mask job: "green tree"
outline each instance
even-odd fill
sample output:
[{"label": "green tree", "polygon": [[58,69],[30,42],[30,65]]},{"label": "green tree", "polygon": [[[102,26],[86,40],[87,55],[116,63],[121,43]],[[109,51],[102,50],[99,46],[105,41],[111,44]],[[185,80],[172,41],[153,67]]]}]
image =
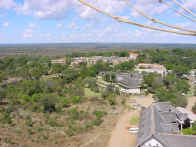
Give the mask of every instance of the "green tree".
[{"label": "green tree", "polygon": [[196,96],[196,85],[194,88],[194,96]]},{"label": "green tree", "polygon": [[6,93],[4,89],[0,87],[0,102],[1,100],[2,99],[6,97]]},{"label": "green tree", "polygon": [[128,51],[121,51],[120,53],[119,51],[119,56],[122,57],[128,57],[129,55]]},{"label": "green tree", "polygon": [[189,83],[185,80],[178,80],[176,84],[176,86],[177,90],[182,92],[183,93],[187,93],[189,91],[190,87]]},{"label": "green tree", "polygon": [[196,112],[196,103],[195,103],[192,108],[192,110],[195,114]]},{"label": "green tree", "polygon": [[107,73],[104,78],[106,80],[104,81],[110,82],[111,80],[111,74],[109,73]]},{"label": "green tree", "polygon": [[3,71],[0,70],[0,84],[2,82],[4,78],[4,74]]},{"label": "green tree", "polygon": [[57,98],[56,95],[49,94],[45,94],[43,97],[43,98],[40,99],[41,104],[43,107],[43,112],[51,112],[49,113],[54,112],[56,111]]},{"label": "green tree", "polygon": [[135,62],[129,61],[125,62],[124,62],[118,65],[117,65],[114,67],[116,71],[120,70],[121,71],[128,71],[133,70],[134,66],[135,66]]},{"label": "green tree", "polygon": [[170,91],[164,89],[164,88],[160,88],[156,90],[155,93],[154,98],[158,101],[165,102],[163,101],[168,101],[175,105],[175,106],[179,106],[184,107],[187,105],[187,101],[186,97],[185,97],[180,93],[176,91]]},{"label": "green tree", "polygon": [[145,74],[144,76],[144,80],[143,82],[144,88],[147,88],[149,92],[154,93],[156,89],[160,88],[164,86],[163,83],[163,81],[161,75],[154,73],[148,73],[150,74]]},{"label": "green tree", "polygon": [[71,64],[72,58],[69,56],[67,56],[66,59],[66,64],[69,65]]},{"label": "green tree", "polygon": [[63,81],[66,83],[70,83],[77,79],[80,75],[79,71],[74,69],[66,69],[63,73]]},{"label": "green tree", "polygon": [[54,74],[63,72],[66,67],[60,64],[52,64],[52,68],[51,66],[52,70],[53,75]]},{"label": "green tree", "polygon": [[42,93],[41,84],[40,86],[40,81],[38,80],[26,80],[21,83],[21,87],[23,91],[23,93],[27,94],[27,95],[31,96],[36,93]]}]

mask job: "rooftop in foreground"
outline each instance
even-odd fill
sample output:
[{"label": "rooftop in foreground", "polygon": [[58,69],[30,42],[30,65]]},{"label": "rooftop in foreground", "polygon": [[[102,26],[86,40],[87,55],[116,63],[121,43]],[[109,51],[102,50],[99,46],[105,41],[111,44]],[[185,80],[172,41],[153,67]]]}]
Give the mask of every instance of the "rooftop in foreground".
[{"label": "rooftop in foreground", "polygon": [[159,103],[155,103],[153,104],[149,107],[145,109],[141,112],[141,117],[139,127],[140,129],[137,136],[137,147],[195,147],[196,145],[196,136],[185,135],[181,135],[180,130],[181,126],[187,119],[187,115],[184,114],[180,112],[174,107],[169,103],[165,102],[161,102]]}]

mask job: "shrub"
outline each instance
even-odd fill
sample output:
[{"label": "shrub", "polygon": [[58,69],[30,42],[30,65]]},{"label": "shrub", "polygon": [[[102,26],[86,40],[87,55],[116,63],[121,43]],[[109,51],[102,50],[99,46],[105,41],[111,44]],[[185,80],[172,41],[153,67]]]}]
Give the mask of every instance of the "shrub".
[{"label": "shrub", "polygon": [[23,103],[26,102],[30,102],[32,100],[30,96],[26,95],[22,95],[21,98],[21,99]]},{"label": "shrub", "polygon": [[102,93],[102,96],[105,100],[110,94],[110,92],[106,90],[105,89]]},{"label": "shrub", "polygon": [[45,95],[44,98],[41,99],[41,103],[43,107],[43,111],[46,112],[51,112],[49,113],[54,112],[56,111],[56,107],[57,99],[56,100],[55,96],[51,95]]},{"label": "shrub", "polygon": [[123,105],[127,104],[126,103],[126,98],[122,98],[121,103]]},{"label": "shrub", "polygon": [[92,125],[96,126],[100,126],[103,122],[103,120],[101,119],[97,119],[93,121],[92,120]]},{"label": "shrub", "polygon": [[11,125],[13,123],[11,118],[10,113],[6,112],[3,113],[3,118],[1,120],[2,123],[6,124],[10,124]]},{"label": "shrub", "polygon": [[33,127],[33,122],[31,116],[27,116],[25,120],[25,124],[30,127]]},{"label": "shrub", "polygon": [[188,135],[196,135],[196,123],[194,124],[193,124],[192,128],[183,129],[183,134]]},{"label": "shrub", "polygon": [[160,89],[156,89],[154,97],[155,99],[162,102],[165,101],[169,101],[176,106],[185,107],[187,104],[187,98],[177,91],[173,90],[166,90],[163,88],[158,88]]},{"label": "shrub", "polygon": [[82,101],[82,97],[78,96],[74,96],[76,97],[73,97],[71,101],[73,102],[71,103],[77,104],[75,103],[80,103]]},{"label": "shrub", "polygon": [[0,87],[0,100],[6,97],[6,93],[4,89]]},{"label": "shrub", "polygon": [[63,107],[69,107],[71,103],[71,101],[66,97],[61,97],[60,99],[60,103],[62,106]]},{"label": "shrub", "polygon": [[71,120],[82,120],[86,118],[88,118],[89,115],[88,112],[83,111],[79,111],[78,108],[72,108],[72,109],[68,111],[69,117]]},{"label": "shrub", "polygon": [[106,112],[102,111],[94,111],[93,114],[97,117],[95,118],[100,119],[107,114]]},{"label": "shrub", "polygon": [[77,126],[75,123],[71,122],[69,122],[68,127],[67,131],[66,129],[66,134],[69,136],[73,136],[77,134],[82,132],[82,131],[85,129],[80,126]]},{"label": "shrub", "polygon": [[116,97],[109,97],[108,100],[109,104],[112,105],[116,105],[117,103],[116,99],[114,98]]},{"label": "shrub", "polygon": [[195,103],[192,108],[192,110],[195,114],[196,112],[196,103]]},{"label": "shrub", "polygon": [[133,125],[137,125],[139,123],[139,119],[140,119],[139,115],[135,115],[137,116],[132,117],[130,121],[130,124]]},{"label": "shrub", "polygon": [[42,94],[38,93],[34,94],[32,97],[32,101],[36,102],[40,100],[42,96]]},{"label": "shrub", "polygon": [[184,107],[186,107],[188,103],[187,101],[187,98],[185,96],[181,95],[178,94],[176,100],[175,98],[173,103],[177,106]]},{"label": "shrub", "polygon": [[79,113],[77,108],[73,108],[68,111],[68,112],[70,119],[74,120],[78,120],[79,118]]},{"label": "shrub", "polygon": [[196,96],[196,86],[194,89],[194,96]]},{"label": "shrub", "polygon": [[49,119],[51,120],[48,120],[48,124],[52,127],[61,127],[62,125],[61,126],[58,122],[57,124],[57,121],[53,119]]},{"label": "shrub", "polygon": [[191,128],[187,128],[189,129],[184,129],[183,132],[184,135],[193,135],[194,132],[193,131]]}]

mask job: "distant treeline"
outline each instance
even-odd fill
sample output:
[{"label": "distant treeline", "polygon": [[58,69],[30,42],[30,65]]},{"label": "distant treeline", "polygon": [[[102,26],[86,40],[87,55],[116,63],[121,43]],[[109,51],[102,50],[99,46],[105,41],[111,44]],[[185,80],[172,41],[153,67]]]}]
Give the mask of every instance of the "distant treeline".
[{"label": "distant treeline", "polygon": [[28,55],[49,56],[57,56],[68,55],[77,52],[100,52],[111,51],[134,50],[153,49],[196,49],[196,44],[158,44],[148,43],[150,44],[144,43],[60,43],[58,44],[15,44],[7,45],[9,44],[0,45],[0,56],[13,56],[23,54]]}]

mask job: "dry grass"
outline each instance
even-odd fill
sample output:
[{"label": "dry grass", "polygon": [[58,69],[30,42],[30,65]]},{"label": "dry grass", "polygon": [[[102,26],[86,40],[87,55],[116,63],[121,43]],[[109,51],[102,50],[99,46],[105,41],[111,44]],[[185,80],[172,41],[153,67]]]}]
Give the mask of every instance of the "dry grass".
[{"label": "dry grass", "polygon": [[91,97],[89,98],[94,97],[100,97],[101,95],[101,93],[96,93],[89,89],[90,88],[85,88],[85,96],[87,97]]},{"label": "dry grass", "polygon": [[[104,104],[97,101],[91,101],[89,100],[81,104],[74,105],[80,110],[88,111],[91,115],[89,116],[89,120],[93,119],[92,112],[96,110],[104,111],[109,114],[103,117],[104,121],[100,126],[93,126],[93,128],[88,129],[84,132],[78,133],[73,136],[69,136],[65,133],[68,128],[68,113],[67,113],[70,108],[65,108],[64,112],[58,113],[47,114],[35,112],[33,112],[26,110],[17,110],[11,113],[13,123],[11,125],[5,124],[0,123],[0,146],[2,147],[6,146],[7,147],[33,147],[31,146],[40,147],[101,147],[105,147],[109,139],[111,130],[112,130],[120,114],[114,114],[110,113],[114,110],[113,106],[109,106],[108,104]],[[121,112],[124,106],[115,106],[115,111]],[[86,121],[81,121],[79,124],[84,127]],[[0,119],[2,118],[1,115],[3,113],[0,113]]]}]

